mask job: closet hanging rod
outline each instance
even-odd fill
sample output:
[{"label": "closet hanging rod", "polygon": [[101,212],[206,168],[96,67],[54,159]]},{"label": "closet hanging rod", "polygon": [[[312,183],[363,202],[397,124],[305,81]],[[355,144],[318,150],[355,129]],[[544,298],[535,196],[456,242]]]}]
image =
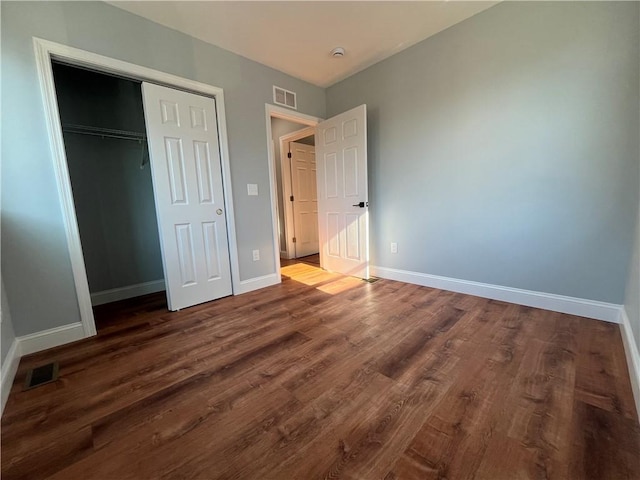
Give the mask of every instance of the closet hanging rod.
[{"label": "closet hanging rod", "polygon": [[63,124],[62,128],[64,132],[82,134],[104,137],[113,138],[142,141],[146,141],[146,136],[144,133],[131,131],[111,129],[70,124]]}]

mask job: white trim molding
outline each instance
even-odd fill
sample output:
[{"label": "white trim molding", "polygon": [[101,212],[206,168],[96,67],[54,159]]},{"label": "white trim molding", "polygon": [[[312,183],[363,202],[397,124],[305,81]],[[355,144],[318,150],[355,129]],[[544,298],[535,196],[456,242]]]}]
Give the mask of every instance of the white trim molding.
[{"label": "white trim molding", "polygon": [[281,276],[278,269],[278,273],[273,273],[241,281],[239,288],[236,294],[242,294],[281,283]]},{"label": "white trim molding", "polygon": [[153,281],[122,287],[91,293],[92,306],[95,306],[135,297],[158,292],[166,289],[164,278],[159,280]]},{"label": "white trim molding", "polygon": [[199,82],[156,70],[34,37],[33,41],[37,68],[56,177],[56,181],[63,214],[66,236],[80,312],[81,324],[85,337],[96,335],[96,329],[79,232],[59,115],[52,65],[52,59],[62,60],[69,64],[93,69],[98,71],[163,85],[214,97],[216,101],[216,109],[223,181],[223,194],[227,211],[226,217],[233,290],[235,294],[240,285],[239,267],[231,177],[224,96],[223,89]]},{"label": "white trim molding", "polygon": [[54,166],[60,201],[61,203],[66,235],[72,270],[84,333],[88,337],[96,334],[95,323],[90,299],[90,295],[79,232],[65,151],[64,142],[59,116],[51,59],[57,49],[57,45],[38,39],[34,38],[35,55],[50,143],[54,160]]},{"label": "white trim molding", "polygon": [[3,411],[16,375],[21,357],[27,355],[51,348],[57,347],[65,344],[84,339],[86,337],[84,327],[81,322],[75,323],[54,328],[15,338],[2,364],[0,392],[0,416]]},{"label": "white trim molding", "polygon": [[20,343],[18,338],[13,340],[13,341],[2,364],[1,374],[0,395],[0,415],[2,415],[16,375],[21,357]]},{"label": "white trim molding", "polygon": [[621,333],[627,362],[632,389],[637,413],[640,418],[640,354],[637,345],[626,310],[623,305],[620,312]]},{"label": "white trim molding", "polygon": [[500,286],[427,274],[384,267],[371,266],[372,275],[377,277],[430,287],[492,299],[579,316],[615,323],[619,323],[621,305],[533,291]]},{"label": "white trim molding", "polygon": [[[309,115],[274,105],[266,103],[265,105],[267,113],[267,120],[269,120],[269,130],[270,128],[270,118],[272,117],[279,118],[293,122],[309,126],[314,126],[324,120],[322,118]],[[271,139],[271,135],[267,138]]]},{"label": "white trim molding", "polygon": [[20,352],[22,356],[27,355],[73,342],[85,338],[82,322],[78,322],[46,330],[23,336],[17,338],[20,348]]}]

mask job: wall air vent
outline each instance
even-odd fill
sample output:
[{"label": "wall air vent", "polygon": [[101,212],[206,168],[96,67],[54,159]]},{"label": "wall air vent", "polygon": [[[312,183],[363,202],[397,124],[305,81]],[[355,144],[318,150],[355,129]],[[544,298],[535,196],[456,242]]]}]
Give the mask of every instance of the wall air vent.
[{"label": "wall air vent", "polygon": [[288,107],[293,109],[297,109],[296,93],[287,90],[277,86],[273,86],[273,91],[274,103],[280,105]]}]

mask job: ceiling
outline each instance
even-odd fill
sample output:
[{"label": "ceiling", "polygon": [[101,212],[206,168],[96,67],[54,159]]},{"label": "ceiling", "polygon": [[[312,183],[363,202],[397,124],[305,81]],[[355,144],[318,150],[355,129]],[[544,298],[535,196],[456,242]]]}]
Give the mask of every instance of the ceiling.
[{"label": "ceiling", "polygon": [[[109,1],[112,5],[207,42],[321,87],[327,87],[377,62],[417,43],[498,3],[494,1],[355,1],[284,1],[225,1],[203,2],[179,1],[139,1],[131,2]],[[337,46],[344,47],[346,54],[343,58],[333,58],[329,52]]]}]

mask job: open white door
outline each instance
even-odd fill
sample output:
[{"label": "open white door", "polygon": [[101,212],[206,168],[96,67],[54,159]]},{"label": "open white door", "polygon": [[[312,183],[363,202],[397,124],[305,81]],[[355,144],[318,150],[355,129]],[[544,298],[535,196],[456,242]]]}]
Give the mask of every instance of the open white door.
[{"label": "open white door", "polygon": [[158,220],[169,309],[174,311],[232,294],[229,254],[216,116],[216,105],[214,99],[147,83],[142,83],[144,107],[154,193]]},{"label": "open white door", "polygon": [[366,105],[362,105],[318,124],[316,132],[316,145],[320,254],[321,266],[328,270],[365,279],[369,278],[367,151]]},{"label": "open white door", "polygon": [[298,258],[319,253],[317,190],[316,169],[315,146],[294,142],[290,142],[291,166],[291,178],[293,198],[293,204],[295,239],[295,257]]}]

